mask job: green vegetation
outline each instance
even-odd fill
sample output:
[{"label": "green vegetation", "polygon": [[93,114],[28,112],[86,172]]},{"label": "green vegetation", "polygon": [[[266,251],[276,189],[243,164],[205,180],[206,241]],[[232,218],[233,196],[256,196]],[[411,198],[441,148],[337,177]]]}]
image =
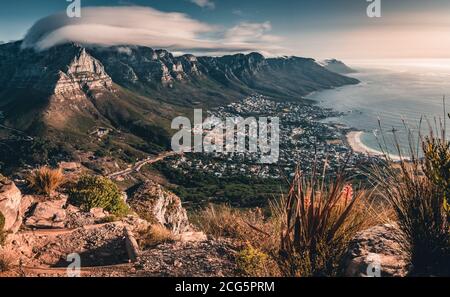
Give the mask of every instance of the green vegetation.
[{"label": "green vegetation", "polygon": [[270,275],[274,267],[275,267],[273,262],[271,262],[271,258],[266,254],[248,244],[246,245],[248,246],[239,252],[236,258],[236,263],[238,267],[244,275],[255,277],[262,277]]},{"label": "green vegetation", "polygon": [[5,139],[0,142],[0,168],[6,173],[15,173],[16,170],[26,165],[38,166],[47,164],[56,165],[59,160],[71,158],[73,149],[72,149],[65,143],[56,144],[51,140],[46,140],[39,138],[37,138],[32,141],[19,140],[15,139]]},{"label": "green vegetation", "polygon": [[434,137],[432,131],[430,136],[425,138],[423,145],[423,149],[425,157],[424,170],[427,177],[431,181],[437,186],[443,189],[444,201],[444,208],[447,212],[447,219],[450,219],[450,141],[445,140],[445,129],[440,137]]},{"label": "green vegetation", "polygon": [[264,179],[256,177],[250,177],[242,175],[237,175],[225,178],[210,175],[198,170],[192,170],[188,176],[180,169],[171,168],[166,161],[151,165],[166,177],[170,183],[178,185],[171,190],[180,197],[183,201],[190,202],[193,208],[204,207],[211,203],[220,204],[228,204],[234,207],[256,207],[267,206],[268,201],[279,196],[283,192],[287,191],[287,183],[277,179]]},{"label": "green vegetation", "polygon": [[87,211],[93,208],[102,208],[114,215],[120,217],[127,215],[130,211],[127,205],[123,199],[122,194],[117,185],[107,178],[96,176],[85,175],[81,177],[75,186],[69,191],[69,202],[74,205],[78,206]]}]

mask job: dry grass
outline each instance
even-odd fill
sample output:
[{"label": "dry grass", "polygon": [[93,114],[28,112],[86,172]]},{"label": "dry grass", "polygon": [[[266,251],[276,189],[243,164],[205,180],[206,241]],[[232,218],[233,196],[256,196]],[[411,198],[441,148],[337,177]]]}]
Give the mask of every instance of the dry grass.
[{"label": "dry grass", "polygon": [[139,240],[139,246],[143,249],[149,249],[154,248],[159,245],[165,243],[174,242],[175,238],[171,231],[163,226],[158,224],[154,224],[149,227],[146,231],[140,233]]},{"label": "dry grass", "polygon": [[12,268],[14,259],[13,255],[9,252],[2,250],[0,250],[0,272],[6,272],[10,270]]},{"label": "dry grass", "polygon": [[29,187],[33,190],[39,194],[43,194],[51,197],[58,188],[64,181],[64,175],[60,169],[52,169],[46,166],[45,166],[31,172],[27,179],[29,183]]},{"label": "dry grass", "polygon": [[209,205],[207,208],[195,214],[191,217],[191,221],[202,231],[216,238],[224,237],[236,239],[244,245],[249,242],[256,248],[268,252],[277,248],[279,237],[276,235],[279,230],[279,224],[276,216],[265,216],[263,210],[259,208],[251,209],[238,209],[225,205]]},{"label": "dry grass", "polygon": [[[404,235],[403,242],[403,248],[409,252],[412,269],[411,275],[431,275],[450,276],[450,229],[448,203],[447,199],[450,192],[450,144],[445,138],[445,129],[442,129],[441,136],[436,136],[430,128],[430,134],[419,142],[418,148],[414,146],[413,138],[409,130],[410,139],[409,150],[410,160],[403,159],[396,166],[374,167],[371,177],[379,184],[380,190],[385,200],[394,210],[396,222]],[[395,138],[397,148],[400,154],[400,148],[397,138]],[[392,162],[386,153],[386,162]],[[420,153],[423,153],[424,158],[419,158]]]},{"label": "dry grass", "polygon": [[258,276],[294,276],[337,275],[341,259],[349,241],[357,232],[379,223],[378,212],[373,209],[379,209],[367,201],[371,194],[363,191],[354,194],[352,187],[343,181],[338,181],[332,189],[325,189],[325,184],[321,184],[321,191],[311,191],[312,187],[309,183],[303,190],[297,187],[301,185],[305,186],[298,170],[288,196],[271,202],[267,217],[261,209],[241,210],[222,205],[212,205],[193,216],[193,222],[203,231],[215,237],[224,237],[233,238],[242,243],[242,249],[237,258],[237,263],[245,275]]},{"label": "dry grass", "polygon": [[274,256],[278,253],[280,227],[281,223],[276,215],[275,210],[270,216],[266,217],[260,208],[244,210],[240,209],[236,209],[225,205],[210,205],[209,207],[197,213],[191,217],[192,222],[202,231],[216,238],[224,237],[235,239],[237,243],[240,243],[241,249],[240,253],[236,256],[236,263],[243,274],[247,276],[266,277],[271,277],[282,276]]}]

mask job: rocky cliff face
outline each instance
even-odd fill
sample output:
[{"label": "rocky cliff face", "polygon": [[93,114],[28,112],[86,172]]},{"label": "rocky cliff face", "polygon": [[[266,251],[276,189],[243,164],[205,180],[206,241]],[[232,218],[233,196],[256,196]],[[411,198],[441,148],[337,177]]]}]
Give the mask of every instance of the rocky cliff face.
[{"label": "rocky cliff face", "polygon": [[0,211],[4,217],[5,221],[4,230],[0,230],[1,231],[13,232],[17,232],[21,225],[22,224],[23,208],[21,208],[22,200],[22,195],[20,191],[13,182],[4,177],[0,175]]},{"label": "rocky cliff face", "polygon": [[151,181],[147,181],[137,188],[137,189],[132,195],[128,202],[132,209],[141,217],[152,223],[160,224],[166,227],[176,235],[188,231],[190,227],[186,211],[182,206],[180,198],[174,194],[164,189],[162,186]]},{"label": "rocky cliff face", "polygon": [[38,53],[31,50],[20,50],[20,42],[10,44],[4,45],[0,47],[0,68],[4,75],[0,76],[0,81],[5,88],[12,88],[38,90],[52,94],[61,94],[67,92],[84,91],[111,87],[112,81],[108,74],[104,70],[103,65],[97,60],[87,53],[85,48],[75,44],[69,44],[53,48],[45,52]]},{"label": "rocky cliff face", "polygon": [[331,72],[319,65],[312,59],[292,57],[288,58],[274,58],[268,59],[257,53],[231,55],[220,57],[196,57],[192,55],[185,55],[177,57],[164,50],[155,50],[147,47],[131,46],[126,47],[94,48],[88,50],[105,65],[106,71],[111,74],[113,81],[132,87],[151,87],[156,88],[160,85],[173,88],[180,82],[194,84],[200,90],[207,85],[211,92],[220,87],[224,87],[231,91],[246,93],[258,92],[297,98],[311,91],[348,84],[357,83],[355,79],[345,77]]}]

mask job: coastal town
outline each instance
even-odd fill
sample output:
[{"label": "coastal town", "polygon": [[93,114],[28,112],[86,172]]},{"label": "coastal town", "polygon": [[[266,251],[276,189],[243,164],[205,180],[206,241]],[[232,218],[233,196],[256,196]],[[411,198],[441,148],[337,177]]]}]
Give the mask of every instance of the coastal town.
[{"label": "coastal town", "polygon": [[271,164],[263,164],[259,162],[261,152],[255,153],[251,152],[227,153],[191,153],[178,157],[168,158],[167,162],[172,169],[180,170],[185,174],[201,171],[217,177],[245,176],[249,177],[278,179],[293,176],[296,167],[300,166],[303,171],[308,172],[316,165],[322,166],[326,163],[328,173],[333,174],[346,162],[348,170],[353,170],[356,174],[361,173],[360,168],[361,164],[369,162],[371,158],[363,154],[352,154],[352,149],[348,143],[347,136],[352,129],[337,123],[326,123],[324,119],[344,115],[332,110],[322,108],[309,102],[283,102],[272,100],[264,96],[255,94],[240,102],[233,103],[213,110],[208,113],[208,117],[216,117],[220,119],[235,117],[247,118],[252,117],[278,117],[280,125],[279,146],[279,160]]}]

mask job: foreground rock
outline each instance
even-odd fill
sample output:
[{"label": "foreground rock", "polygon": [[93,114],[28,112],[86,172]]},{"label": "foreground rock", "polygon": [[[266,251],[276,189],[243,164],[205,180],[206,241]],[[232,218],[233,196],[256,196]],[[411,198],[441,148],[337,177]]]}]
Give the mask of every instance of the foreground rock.
[{"label": "foreground rock", "polygon": [[46,268],[67,267],[70,261],[67,261],[67,256],[73,253],[78,253],[81,260],[81,266],[85,267],[128,263],[128,256],[125,247],[124,224],[119,222],[88,226],[75,229],[23,231],[8,237],[4,249],[9,251],[13,256],[14,261],[13,265],[22,265],[25,267],[37,267]]},{"label": "foreground rock", "polygon": [[142,218],[151,223],[158,223],[171,230],[173,234],[177,235],[184,232],[189,231],[190,227],[186,211],[182,206],[180,198],[174,194],[164,189],[162,186],[151,181],[146,181],[133,193],[128,201],[127,201],[133,210]]},{"label": "foreground rock", "polygon": [[184,243],[180,242],[161,244],[156,248],[149,250],[143,251],[139,257],[135,265],[137,276],[164,277],[221,277],[225,276],[230,277],[240,275],[235,262],[237,248],[231,241],[225,240],[209,240],[207,241]]},{"label": "foreground rock", "polygon": [[26,219],[25,224],[30,227],[39,228],[65,228],[66,212],[64,208],[67,202],[66,198],[63,199],[46,201],[42,202],[38,202],[35,206],[31,216]]},{"label": "foreground rock", "polygon": [[388,277],[403,277],[407,275],[409,270],[408,263],[408,254],[400,243],[403,239],[401,233],[394,225],[386,224],[384,225],[376,226],[360,233],[352,240],[346,258],[345,271],[345,275],[351,277],[377,276]]},{"label": "foreground rock", "polygon": [[5,222],[4,231],[8,231],[14,233],[18,231],[22,223],[22,216],[21,207],[22,195],[20,191],[12,181],[0,175],[0,211],[5,218]]}]

